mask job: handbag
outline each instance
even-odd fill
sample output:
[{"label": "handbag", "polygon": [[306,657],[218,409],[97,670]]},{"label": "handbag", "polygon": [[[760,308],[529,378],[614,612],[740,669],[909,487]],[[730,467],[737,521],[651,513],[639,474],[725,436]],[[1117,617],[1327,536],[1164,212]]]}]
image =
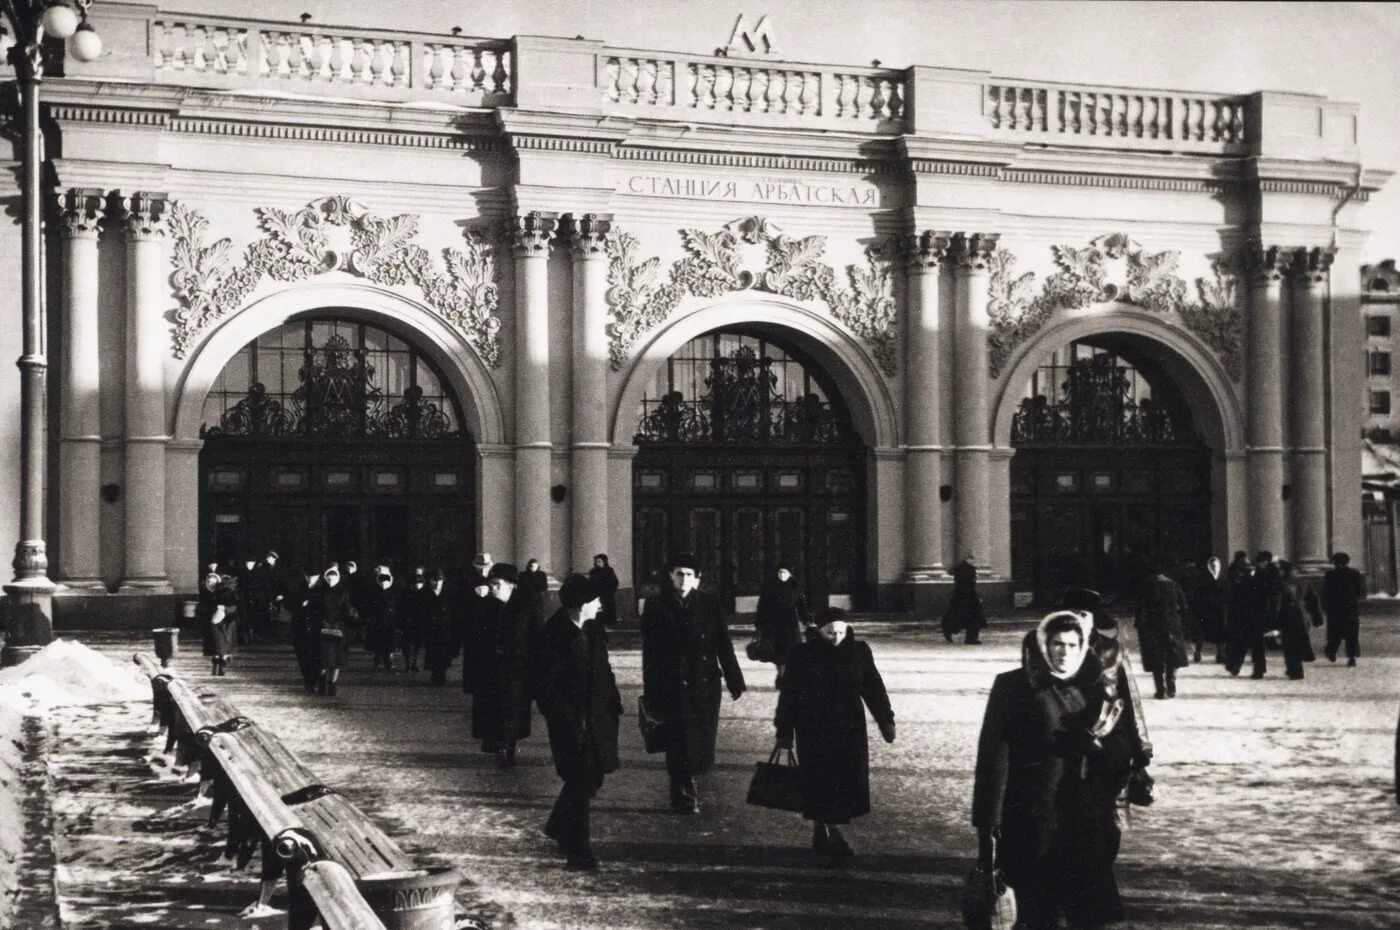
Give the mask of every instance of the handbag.
[{"label": "handbag", "polygon": [[780,761],[784,750],[775,746],[767,762],[757,762],[746,800],[748,804],[766,808],[801,813],[805,807],[799,767],[791,749],[786,750],[786,761]]},{"label": "handbag", "polygon": [[1149,807],[1154,801],[1153,793],[1155,780],[1144,766],[1134,766],[1130,771],[1126,789],[1126,800],[1131,805]]},{"label": "handbag", "polygon": [[750,660],[765,663],[773,663],[776,656],[776,649],[772,642],[760,636],[756,636],[746,645],[746,654]]},{"label": "handbag", "polygon": [[993,838],[991,868],[985,868],[979,863],[968,873],[961,896],[960,903],[964,927],[968,930],[1013,930],[1018,916],[1017,902],[1014,891],[1008,883],[1003,872],[996,867],[996,842]]},{"label": "handbag", "polygon": [[644,695],[638,698],[638,723],[646,753],[651,754],[663,752],[668,748],[669,740],[669,730],[668,721],[655,716],[649,712]]}]

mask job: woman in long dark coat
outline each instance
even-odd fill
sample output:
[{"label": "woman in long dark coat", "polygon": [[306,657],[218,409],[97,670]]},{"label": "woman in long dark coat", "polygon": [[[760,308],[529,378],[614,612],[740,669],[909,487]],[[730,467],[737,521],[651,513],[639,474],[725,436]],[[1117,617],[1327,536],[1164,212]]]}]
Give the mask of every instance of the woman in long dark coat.
[{"label": "woman in long dark coat", "polygon": [[541,569],[539,560],[532,558],[527,561],[525,569],[519,572],[516,587],[518,594],[523,600],[527,613],[535,627],[542,627],[545,618],[544,613],[545,598],[548,590],[548,575]]},{"label": "woman in long dark coat", "polygon": [[1277,620],[1282,642],[1286,671],[1288,679],[1301,680],[1305,676],[1304,663],[1315,661],[1315,654],[1311,643],[1309,624],[1321,626],[1323,621],[1315,592],[1303,588],[1297,581],[1292,563],[1281,560],[1278,565],[1280,575]]},{"label": "woman in long dark coat", "polygon": [[609,558],[604,552],[593,556],[593,566],[587,575],[597,588],[600,597],[601,607],[598,620],[605,627],[612,627],[618,620],[617,595],[620,585],[618,577],[614,569],[610,567]]},{"label": "woman in long dark coat", "polygon": [[1064,915],[1072,926],[1093,926],[1123,920],[1123,909],[1111,868],[1118,837],[1112,800],[1092,782],[1103,761],[1105,741],[1118,725],[1124,702],[1107,699],[1101,688],[1102,668],[1087,643],[1092,621],[1087,613],[1060,611],[1047,615],[1025,639],[1021,667],[998,675],[991,689],[978,744],[972,812],[979,839],[979,859],[990,865],[994,841],[998,864],[1015,890],[1019,913],[1018,928],[1053,930]]},{"label": "woman in long dark coat", "polygon": [[460,640],[457,621],[458,606],[444,589],[444,577],[441,570],[434,570],[428,577],[426,587],[419,593],[415,603],[422,638],[424,667],[430,671],[430,681],[433,686],[440,687],[446,685],[446,673],[458,651]]},{"label": "woman in long dark coat", "polygon": [[590,578],[576,574],[565,580],[559,593],[562,606],[548,619],[541,637],[539,664],[542,674],[538,702],[546,721],[555,769],[564,783],[544,830],[547,836],[557,841],[571,868],[592,869],[598,864],[590,843],[590,802],[603,783],[604,776],[618,769],[618,720],[623,708],[609,660],[606,632],[601,628],[601,592]]},{"label": "woman in long dark coat", "polygon": [[1195,594],[1192,600],[1198,618],[1200,637],[1195,644],[1194,660],[1200,662],[1203,643],[1209,642],[1215,645],[1215,663],[1223,663],[1225,659],[1228,590],[1220,559],[1212,555],[1207,561],[1205,570],[1197,576]]},{"label": "woman in long dark coat", "polygon": [[393,590],[393,576],[390,567],[384,563],[374,566],[374,586],[366,591],[361,597],[361,610],[366,632],[365,647],[373,653],[375,670],[393,671],[393,654],[398,644],[399,614],[399,594]]},{"label": "woman in long dark coat", "polygon": [[320,671],[317,689],[319,694],[335,697],[338,691],[338,682],[345,660],[349,637],[356,619],[350,586],[342,581],[338,566],[332,563],[322,575],[324,584],[319,597],[318,621],[320,656]]},{"label": "woman in long dark coat", "polygon": [[793,652],[803,641],[803,631],[814,623],[805,597],[787,564],[780,564],[771,578],[765,583],[759,598],[755,620],[755,628],[759,637],[771,645],[773,650],[772,662],[777,666],[777,682],[780,686],[785,669]]},{"label": "woman in long dark coat", "polygon": [[320,575],[310,572],[303,574],[299,572],[297,582],[286,600],[292,612],[292,644],[306,692],[315,693],[320,669],[320,608]]},{"label": "woman in long dark coat", "polygon": [[422,565],[415,567],[405,591],[401,594],[398,606],[399,630],[399,638],[404,657],[406,673],[419,671],[423,640],[423,622],[422,615],[425,604],[425,593],[427,589],[427,573]]},{"label": "woman in long dark coat", "polygon": [[236,646],[236,597],[226,589],[223,577],[212,571],[205,576],[203,587],[199,595],[197,613],[204,639],[204,654],[212,659],[211,674],[218,676],[224,675],[227,663]]},{"label": "woman in long dark coat", "polygon": [[976,589],[977,572],[970,553],[952,569],[953,586],[949,603],[942,620],[942,629],[946,641],[951,642],[956,633],[965,631],[964,644],[980,644],[980,632],[987,624],[982,603]]},{"label": "woman in long dark coat", "polygon": [[1158,570],[1146,584],[1137,608],[1136,624],[1143,668],[1153,674],[1155,687],[1154,697],[1159,699],[1176,697],[1176,669],[1188,666],[1184,621],[1190,608],[1179,584]]},{"label": "woman in long dark coat", "polygon": [[470,659],[474,667],[472,715],[472,736],[481,740],[481,751],[496,754],[500,768],[514,767],[518,742],[531,734],[531,701],[533,697],[532,652],[538,641],[539,630],[532,618],[531,593],[516,584],[520,576],[514,566],[507,563],[495,563],[489,572],[490,596],[484,603],[478,616],[477,632]]},{"label": "woman in long dark coat", "polygon": [[869,813],[869,754],[865,711],[867,706],[886,742],[895,740],[895,721],[888,695],[868,644],[855,638],[841,609],[821,608],[816,612],[821,635],[794,649],[780,692],[775,721],[779,748],[791,749],[795,738],[804,798],[803,817],[814,822],[813,849],[843,863],[853,852],[837,826]]}]

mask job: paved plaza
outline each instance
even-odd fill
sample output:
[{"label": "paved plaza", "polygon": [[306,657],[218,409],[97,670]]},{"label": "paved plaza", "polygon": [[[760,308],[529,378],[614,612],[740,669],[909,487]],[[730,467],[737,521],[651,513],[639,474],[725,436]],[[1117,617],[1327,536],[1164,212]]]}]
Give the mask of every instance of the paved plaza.
[{"label": "paved plaza", "polygon": [[[702,780],[702,812],[692,819],[669,814],[662,758],[643,754],[635,719],[641,661],[635,632],[614,635],[614,660],[629,715],[622,720],[622,771],[609,778],[594,809],[595,848],[604,865],[596,874],[569,873],[540,830],[558,788],[539,715],[516,770],[503,771],[467,737],[467,701],[454,678],[446,689],[428,688],[425,677],[372,672],[368,654],[354,652],[337,699],[305,695],[287,646],[262,646],[239,652],[224,679],[209,679],[206,661],[187,651],[174,664],[180,675],[220,688],[243,712],[270,726],[329,783],[344,792],[412,852],[456,864],[468,878],[459,899],[480,925],[493,928],[957,927],[957,896],[976,843],[968,823],[975,741],[992,676],[1016,663],[1025,623],[997,623],[979,648],[945,644],[931,629],[907,624],[857,624],[857,635],[868,637],[896,708],[899,739],[889,747],[871,730],[873,812],[846,832],[858,855],[844,871],[821,866],[807,849],[810,834],[799,817],[745,806],[744,798],[753,763],[771,750],[775,697],[771,667],[742,660],[750,691],[723,709],[717,768]],[[1319,660],[1303,682],[1288,682],[1275,655],[1266,680],[1233,679],[1212,663],[1183,672],[1177,700],[1147,702],[1159,801],[1148,810],[1135,809],[1117,870],[1132,928],[1392,928],[1400,925],[1400,816],[1391,779],[1400,678],[1400,611],[1372,611],[1363,619],[1366,655],[1356,670]],[[240,922],[235,913],[256,895],[256,863],[240,873],[216,857],[220,833],[200,824],[206,811],[174,809],[194,788],[152,778],[143,757],[155,748],[141,705],[108,707],[57,711],[50,742],[58,885],[65,926],[278,927],[284,918]],[[127,659],[140,642],[109,633],[85,639],[114,658]]]}]

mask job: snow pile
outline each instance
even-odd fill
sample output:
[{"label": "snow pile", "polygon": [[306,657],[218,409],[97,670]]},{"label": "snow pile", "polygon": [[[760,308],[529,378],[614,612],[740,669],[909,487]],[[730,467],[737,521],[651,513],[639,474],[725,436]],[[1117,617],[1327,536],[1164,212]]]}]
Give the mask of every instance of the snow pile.
[{"label": "snow pile", "polygon": [[115,701],[139,700],[150,697],[149,685],[145,676],[133,666],[121,666],[77,641],[59,639],[54,641],[20,665],[0,670],[0,705],[43,708],[57,705],[101,703]]},{"label": "snow pile", "polygon": [[18,891],[17,872],[23,842],[22,829],[20,770],[23,735],[21,710],[0,699],[0,927],[9,926],[9,914],[11,903]]}]

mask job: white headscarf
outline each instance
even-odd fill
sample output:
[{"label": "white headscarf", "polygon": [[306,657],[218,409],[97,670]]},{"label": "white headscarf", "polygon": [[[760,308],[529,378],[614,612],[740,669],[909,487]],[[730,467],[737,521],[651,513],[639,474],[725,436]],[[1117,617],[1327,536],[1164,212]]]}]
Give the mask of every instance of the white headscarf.
[{"label": "white headscarf", "polygon": [[[1088,652],[1089,639],[1093,629],[1093,619],[1091,613],[1075,610],[1058,610],[1046,615],[1039,623],[1036,630],[1036,643],[1047,668],[1052,676],[1060,680],[1067,680],[1074,677],[1079,671]],[[1050,622],[1059,617],[1069,617],[1075,620],[1080,629],[1083,647],[1080,651],[1077,660],[1063,672],[1056,671],[1050,661],[1048,650],[1048,640],[1046,628]]]}]

